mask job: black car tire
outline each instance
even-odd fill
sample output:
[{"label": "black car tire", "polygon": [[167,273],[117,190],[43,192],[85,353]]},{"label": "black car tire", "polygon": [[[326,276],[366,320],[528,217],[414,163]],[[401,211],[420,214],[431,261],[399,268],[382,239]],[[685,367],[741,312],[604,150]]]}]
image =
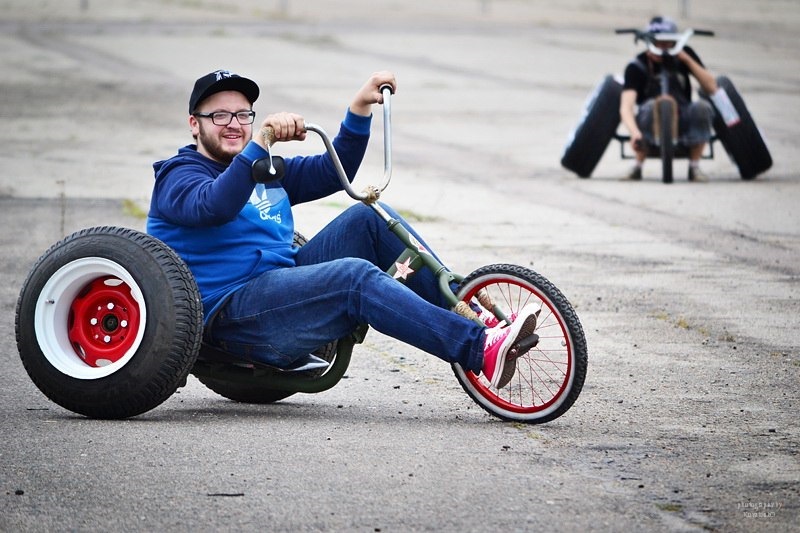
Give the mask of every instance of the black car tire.
[{"label": "black car tire", "polygon": [[741,119],[738,123],[730,127],[726,125],[719,111],[714,107],[713,125],[717,136],[732,160],[738,166],[741,179],[750,180],[769,169],[772,165],[772,158],[764,140],[742,98],[729,78],[721,75],[717,81],[719,87],[724,89]]},{"label": "black car tire", "polygon": [[199,352],[202,333],[202,306],[196,283],[184,262],[164,243],[153,237],[135,230],[116,227],[95,227],[73,233],[54,245],[39,258],[24,283],[17,302],[15,323],[17,347],[24,367],[35,385],[52,401],[68,410],[91,418],[120,419],[139,415],[161,404],[184,384]]},{"label": "black car tire", "polygon": [[607,147],[617,130],[620,120],[619,112],[620,100],[623,86],[614,76],[608,75],[595,89],[586,101],[583,114],[576,128],[571,132],[561,159],[561,163],[563,167],[575,173],[582,178],[589,178],[603,155]]}]

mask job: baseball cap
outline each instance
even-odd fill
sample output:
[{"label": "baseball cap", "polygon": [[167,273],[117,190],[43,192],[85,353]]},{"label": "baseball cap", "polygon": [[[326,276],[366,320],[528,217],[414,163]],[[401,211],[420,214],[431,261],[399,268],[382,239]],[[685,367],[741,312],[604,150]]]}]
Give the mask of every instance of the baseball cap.
[{"label": "baseball cap", "polygon": [[259,97],[259,89],[256,83],[251,80],[238,75],[227,70],[216,70],[197,79],[189,100],[189,114],[195,112],[199,103],[213,94],[223,91],[236,91],[242,93],[248,100],[252,104]]},{"label": "baseball cap", "polygon": [[654,34],[665,33],[677,33],[678,29],[677,25],[671,18],[658,16],[652,18],[648,24],[646,31]]}]

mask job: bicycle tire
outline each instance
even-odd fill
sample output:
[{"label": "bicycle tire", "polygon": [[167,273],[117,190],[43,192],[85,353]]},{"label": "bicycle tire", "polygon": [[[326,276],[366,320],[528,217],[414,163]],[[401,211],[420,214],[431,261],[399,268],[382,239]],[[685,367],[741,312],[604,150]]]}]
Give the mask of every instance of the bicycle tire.
[{"label": "bicycle tire", "polygon": [[452,365],[457,379],[467,394],[487,412],[503,420],[534,424],[549,422],[559,417],[570,409],[580,394],[587,374],[588,358],[586,339],[578,317],[568,300],[550,281],[532,270],[516,265],[496,264],[482,267],[469,274],[460,285],[457,294],[460,300],[476,305],[476,295],[480,289],[487,290],[506,316],[511,316],[526,305],[539,303],[542,309],[537,322],[536,332],[540,337],[538,345],[517,360],[517,370],[510,383],[502,389],[491,388],[484,376],[466,371],[458,364]]},{"label": "bicycle tire", "polygon": [[673,119],[677,110],[673,101],[669,99],[662,99],[655,104],[659,107],[657,111],[660,118],[657,122],[659,129],[658,134],[659,138],[661,165],[662,163],[662,179],[663,183],[673,183],[673,163],[675,148],[674,144],[675,132],[673,131],[674,123]]}]

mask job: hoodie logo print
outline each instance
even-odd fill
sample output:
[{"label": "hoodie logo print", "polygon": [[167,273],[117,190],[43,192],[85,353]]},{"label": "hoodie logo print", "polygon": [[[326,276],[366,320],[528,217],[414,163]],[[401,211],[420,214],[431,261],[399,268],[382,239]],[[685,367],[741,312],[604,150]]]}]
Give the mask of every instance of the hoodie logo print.
[{"label": "hoodie logo print", "polygon": [[272,204],[268,196],[268,191],[261,183],[254,188],[249,201],[259,212],[259,216],[263,221],[271,220],[279,224],[281,223],[281,213],[279,212],[273,215],[270,215],[270,211]]}]

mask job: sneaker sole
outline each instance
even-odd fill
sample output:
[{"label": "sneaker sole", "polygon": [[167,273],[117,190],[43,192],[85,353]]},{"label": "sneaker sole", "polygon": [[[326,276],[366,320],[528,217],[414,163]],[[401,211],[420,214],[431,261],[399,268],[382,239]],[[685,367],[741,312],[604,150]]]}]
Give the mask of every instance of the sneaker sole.
[{"label": "sneaker sole", "polygon": [[526,318],[508,353],[499,379],[496,385],[496,389],[502,389],[509,383],[515,374],[516,370],[516,360],[527,352],[520,352],[514,353],[513,346],[518,340],[527,338],[534,333],[536,326],[538,316],[541,310],[540,309]]}]

